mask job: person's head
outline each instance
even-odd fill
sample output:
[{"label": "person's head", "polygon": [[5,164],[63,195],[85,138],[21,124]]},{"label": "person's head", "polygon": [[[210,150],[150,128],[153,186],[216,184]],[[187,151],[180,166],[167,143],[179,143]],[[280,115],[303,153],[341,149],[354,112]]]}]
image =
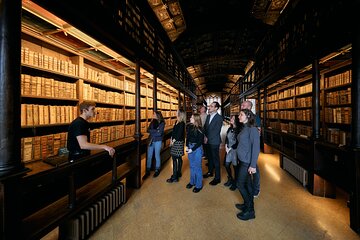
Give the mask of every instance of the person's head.
[{"label": "person's head", "polygon": [[230,123],[234,129],[235,128],[236,128],[240,126],[239,118],[238,115],[232,115],[230,119]]},{"label": "person's head", "polygon": [[153,119],[159,120],[157,121],[159,122],[163,122],[164,120],[164,119],[161,112],[159,111],[153,111]]},{"label": "person's head", "polygon": [[209,106],[209,113],[211,114],[215,112],[218,112],[216,111],[220,108],[220,104],[217,102],[216,101],[212,102]]},{"label": "person's head", "polygon": [[202,126],[201,118],[199,114],[196,113],[192,114],[192,115],[190,119],[190,123],[191,123],[196,127],[198,128]]},{"label": "person's head", "polygon": [[253,126],[255,123],[255,116],[252,112],[251,110],[247,109],[242,109],[240,112],[239,117],[238,117],[240,122],[249,126]]},{"label": "person's head", "polygon": [[79,104],[80,112],[80,113],[86,120],[90,118],[95,116],[96,113],[95,112],[96,103],[92,101],[84,101]]},{"label": "person's head", "polygon": [[200,115],[201,114],[206,113],[206,109],[207,110],[205,106],[203,105],[202,104],[199,108]]},{"label": "person's head", "polygon": [[252,102],[247,100],[247,101],[242,102],[241,105],[241,109],[247,109],[251,110],[252,108]]},{"label": "person's head", "polygon": [[179,109],[177,112],[177,121],[180,122],[184,122],[185,124],[186,120],[186,114],[184,110]]}]

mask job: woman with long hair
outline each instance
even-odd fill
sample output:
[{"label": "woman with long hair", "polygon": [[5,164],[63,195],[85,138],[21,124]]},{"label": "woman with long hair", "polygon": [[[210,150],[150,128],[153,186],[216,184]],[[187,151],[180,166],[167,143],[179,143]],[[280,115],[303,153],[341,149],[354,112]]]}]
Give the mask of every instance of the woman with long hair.
[{"label": "woman with long hair", "polygon": [[161,112],[159,111],[154,111],[153,114],[153,118],[149,125],[148,129],[149,137],[149,143],[147,155],[147,159],[146,172],[143,178],[143,179],[149,176],[152,162],[153,153],[155,152],[155,157],[156,161],[155,170],[153,177],[155,177],[159,176],[160,172],[161,164],[160,153],[164,134],[165,122]]},{"label": "woman with long hair", "polygon": [[197,193],[201,190],[203,186],[202,182],[203,178],[202,173],[202,145],[204,137],[200,115],[194,112],[190,119],[190,123],[188,126],[187,130],[186,147],[186,151],[188,154],[189,163],[190,167],[190,181],[185,188],[191,189],[194,185],[195,187],[192,192]]},{"label": "woman with long hair", "polygon": [[260,136],[258,130],[255,126],[255,115],[248,109],[241,109],[239,117],[239,121],[244,124],[242,129],[238,136],[237,156],[239,161],[239,167],[237,185],[244,202],[243,204],[236,204],[235,207],[242,211],[236,215],[240,220],[247,220],[255,218],[253,187],[252,176],[256,171],[256,167],[260,150]]},{"label": "woman with long hair", "polygon": [[185,133],[186,117],[186,113],[182,110],[178,110],[177,113],[177,120],[173,128],[172,135],[170,141],[170,148],[171,146],[170,152],[173,162],[173,172],[172,176],[168,179],[167,180],[168,183],[177,182],[182,175],[182,164],[183,162],[182,157],[184,154],[184,147]]},{"label": "woman with long hair", "polygon": [[[230,186],[230,190],[234,191],[237,187],[236,186],[236,181],[238,173],[237,168],[237,157],[236,150],[238,143],[237,138],[238,132],[239,134],[240,124],[239,119],[237,115],[233,115],[230,119],[230,126],[228,129],[226,134],[225,145],[226,154],[225,159],[225,167],[227,172],[228,178],[227,182],[224,185],[228,187]],[[234,172],[234,176],[233,176],[231,168],[231,164],[233,166]]]}]

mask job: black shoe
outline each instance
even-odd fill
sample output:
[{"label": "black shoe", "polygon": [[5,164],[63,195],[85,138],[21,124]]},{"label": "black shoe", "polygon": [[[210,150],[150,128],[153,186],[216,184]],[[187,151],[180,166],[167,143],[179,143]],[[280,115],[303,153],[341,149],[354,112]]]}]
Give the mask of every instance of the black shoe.
[{"label": "black shoe", "polygon": [[245,204],[235,204],[235,207],[240,210],[243,211],[247,208],[246,207]]},{"label": "black shoe", "polygon": [[150,172],[148,169],[142,179],[144,180],[145,179],[150,176]]},{"label": "black shoe", "polygon": [[260,194],[260,190],[256,191],[254,193],[254,198],[258,198]]},{"label": "black shoe", "polygon": [[247,212],[242,212],[238,214],[237,213],[237,217],[241,220],[245,220],[244,221],[252,219],[256,218],[255,217],[255,212],[253,211],[245,211]]},{"label": "black shoe", "polygon": [[190,183],[189,182],[186,186],[187,189],[191,189],[194,185],[193,185]]},{"label": "black shoe", "polygon": [[205,178],[212,177],[213,175],[213,174],[209,172],[205,174],[204,173],[203,178]]},{"label": "black shoe", "polygon": [[229,189],[232,191],[235,191],[237,189],[236,184],[232,184]]},{"label": "black shoe", "polygon": [[201,191],[202,190],[202,186],[201,188],[196,188],[196,186],[193,190],[194,193],[197,193]]},{"label": "black shoe", "polygon": [[178,179],[176,178],[171,177],[165,181],[169,183],[178,182]]},{"label": "black shoe", "polygon": [[220,180],[218,179],[213,179],[209,184],[214,186],[220,183]]},{"label": "black shoe", "polygon": [[160,170],[155,170],[155,172],[153,176],[155,178],[159,176],[160,172]]},{"label": "black shoe", "polygon": [[228,180],[225,184],[224,182],[224,186],[229,187],[231,184],[232,186],[232,181],[229,177]]}]

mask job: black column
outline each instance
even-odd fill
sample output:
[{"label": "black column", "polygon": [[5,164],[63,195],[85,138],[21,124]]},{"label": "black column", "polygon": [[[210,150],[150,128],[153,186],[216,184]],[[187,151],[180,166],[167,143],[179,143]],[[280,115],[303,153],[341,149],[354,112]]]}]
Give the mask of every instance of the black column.
[{"label": "black column", "polygon": [[181,93],[182,92],[178,91],[178,109],[181,109]]},{"label": "black column", "polygon": [[133,178],[130,178],[129,184],[133,187],[139,188],[141,185],[141,136],[142,138],[141,129],[141,113],[140,115],[141,110],[141,106],[140,87],[140,65],[139,61],[136,61],[135,72],[135,113],[136,117],[135,126],[135,133],[134,137],[137,143],[136,154],[135,164],[136,166],[136,174],[134,174]]},{"label": "black column", "polygon": [[[360,121],[360,108],[359,104],[360,98],[360,30],[356,27],[352,27],[353,34],[352,53],[352,85],[351,89],[352,93],[352,100],[351,98],[352,105],[351,146],[353,151],[352,176],[350,182],[354,185],[351,187],[350,198],[350,225],[352,229],[360,233]],[[354,1],[353,13],[354,19],[359,19],[359,15],[355,9],[359,9],[360,5],[360,0]]]},{"label": "black column", "polygon": [[157,111],[157,72],[154,72],[153,77],[153,110],[156,111]]},{"label": "black column", "polygon": [[0,99],[1,97],[0,106],[1,111],[0,116],[0,176],[6,175],[22,168],[20,150],[21,146],[20,141],[20,131],[21,127],[20,122],[21,120],[20,109],[20,75],[21,31],[21,0],[4,0],[0,2]]},{"label": "black column", "polygon": [[312,135],[314,140],[316,140],[320,138],[320,77],[319,62],[318,58],[313,59],[312,68],[312,87],[313,85],[312,92],[312,107],[313,105],[312,112]]},{"label": "black column", "polygon": [[21,0],[0,0],[0,99],[0,193],[0,239],[21,239],[19,228],[21,224],[19,206],[20,206],[19,189],[19,178],[24,169],[21,159],[20,150],[21,146],[20,139],[21,122],[20,105],[20,76],[21,34]]}]

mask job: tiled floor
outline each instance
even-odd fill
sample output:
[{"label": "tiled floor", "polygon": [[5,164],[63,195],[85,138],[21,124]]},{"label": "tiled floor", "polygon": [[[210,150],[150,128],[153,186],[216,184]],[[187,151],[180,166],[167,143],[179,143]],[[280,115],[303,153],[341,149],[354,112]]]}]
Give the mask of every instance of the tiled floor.
[{"label": "tiled floor", "polygon": [[261,154],[259,161],[261,173],[261,193],[259,198],[255,200],[256,219],[245,222],[237,219],[234,204],[243,201],[238,191],[231,191],[223,185],[226,177],[224,168],[222,171],[222,183],[216,186],[212,186],[208,184],[211,179],[205,179],[203,191],[196,194],[184,187],[189,181],[188,159],[184,156],[183,176],[179,182],[170,184],[166,182],[172,171],[171,161],[167,162],[158,178],[149,177],[143,184],[140,190],[134,190],[126,204],[118,210],[89,238],[93,240],[142,239],[174,239],[178,240],[185,239],[209,240],[228,239],[304,239],[308,240],[317,239],[360,239],[358,235],[349,228],[349,210],[346,205],[346,195],[335,199],[322,198],[311,195],[301,184],[279,167],[278,154]]}]

